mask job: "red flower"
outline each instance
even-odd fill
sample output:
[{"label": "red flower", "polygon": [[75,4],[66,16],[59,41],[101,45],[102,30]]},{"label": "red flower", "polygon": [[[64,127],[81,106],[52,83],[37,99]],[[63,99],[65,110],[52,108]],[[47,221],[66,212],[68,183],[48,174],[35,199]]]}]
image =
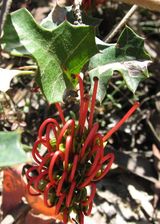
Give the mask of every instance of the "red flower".
[{"label": "red flower", "polygon": [[[99,126],[98,123],[93,123],[93,118],[98,82],[97,78],[94,79],[94,86],[92,98],[90,99],[89,95],[84,93],[83,80],[78,76],[80,91],[80,108],[78,125],[74,119],[66,121],[64,117],[63,112],[59,103],[56,104],[62,123],[62,125],[58,123],[55,119],[51,118],[46,119],[41,125],[38,132],[38,137],[33,147],[32,154],[36,164],[29,169],[26,174],[28,181],[27,187],[30,194],[36,196],[42,194],[44,198],[44,202],[46,206],[51,207],[55,206],[56,214],[61,213],[63,214],[63,219],[64,223],[67,223],[70,216],[71,211],[74,211],[77,215],[77,219],[80,224],[83,224],[84,215],[90,215],[93,201],[96,191],[96,182],[103,178],[108,172],[114,160],[114,153],[109,153],[104,156],[104,144],[108,139],[131,115],[139,105],[139,103],[135,103],[131,109],[126,114],[106,135],[102,136],[98,131]],[[91,192],[89,196],[87,194],[86,186],[91,186]],[[90,104],[90,113],[88,114]]]}]

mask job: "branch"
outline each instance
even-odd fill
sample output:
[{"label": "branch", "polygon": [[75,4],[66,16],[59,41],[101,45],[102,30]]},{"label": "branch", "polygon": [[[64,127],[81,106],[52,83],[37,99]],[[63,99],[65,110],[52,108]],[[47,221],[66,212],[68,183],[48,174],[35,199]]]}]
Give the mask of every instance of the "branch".
[{"label": "branch", "polygon": [[129,4],[133,4],[131,5],[135,4],[142,7],[152,10],[157,11],[159,12],[160,10],[160,0],[120,0],[123,2]]},{"label": "branch", "polygon": [[131,8],[123,18],[109,34],[104,40],[106,42],[110,42],[115,35],[123,28],[129,19],[135,12],[138,8],[138,7],[137,5],[133,5]]},{"label": "branch", "polygon": [[1,37],[3,26],[7,15],[11,5],[12,1],[13,0],[2,0],[1,6],[0,17],[0,37]]},{"label": "branch", "polygon": [[5,218],[1,221],[1,224],[11,224],[15,223],[14,224],[18,222],[18,221],[21,217],[26,215],[29,211],[31,208],[28,204],[21,203],[16,209],[9,214],[7,214]]}]

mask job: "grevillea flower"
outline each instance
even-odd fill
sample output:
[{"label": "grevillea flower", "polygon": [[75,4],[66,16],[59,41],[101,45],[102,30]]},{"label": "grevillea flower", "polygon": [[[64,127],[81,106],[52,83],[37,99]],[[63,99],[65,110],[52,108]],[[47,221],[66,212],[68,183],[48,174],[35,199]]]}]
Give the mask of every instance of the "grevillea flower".
[{"label": "grevillea flower", "polygon": [[[51,207],[55,206],[55,214],[63,213],[63,222],[66,224],[70,218],[70,214],[73,210],[77,215],[77,220],[80,224],[84,224],[84,215],[90,215],[91,213],[93,201],[96,191],[96,182],[103,178],[109,171],[114,160],[114,154],[112,153],[104,154],[104,144],[108,139],[131,115],[140,104],[136,102],[130,110],[126,114],[106,135],[102,136],[98,131],[99,126],[98,123],[93,123],[93,117],[98,83],[98,79],[94,77],[94,83],[93,94],[91,98],[84,90],[83,81],[80,76],[77,76],[79,81],[80,93],[80,107],[78,125],[73,118],[67,121],[66,121],[61,107],[59,103],[56,104],[62,124],[59,124],[55,119],[51,118],[46,119],[41,125],[38,132],[38,137],[33,146],[32,155],[35,161],[35,164],[27,170],[26,175],[28,182],[27,187],[30,194],[34,196],[43,195],[44,203],[47,207]],[[91,186],[91,192],[89,196],[86,187]]]}]

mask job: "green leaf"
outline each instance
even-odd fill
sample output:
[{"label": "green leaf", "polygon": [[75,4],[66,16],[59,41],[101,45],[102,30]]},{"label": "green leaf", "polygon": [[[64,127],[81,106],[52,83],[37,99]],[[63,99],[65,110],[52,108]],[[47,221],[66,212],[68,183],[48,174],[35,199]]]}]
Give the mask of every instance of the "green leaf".
[{"label": "green leaf", "polygon": [[27,162],[27,157],[26,153],[23,150],[22,146],[20,142],[20,134],[16,132],[0,132],[0,167],[12,166],[18,164],[22,163]]},{"label": "green leaf", "polygon": [[54,28],[55,28],[65,20],[67,13],[67,9],[65,7],[61,7],[55,2],[54,1],[54,5],[51,12],[49,13],[47,17],[43,19],[40,25],[47,29],[52,30]]},{"label": "green leaf", "polygon": [[[73,11],[72,8],[73,7],[61,7],[55,2],[51,12],[49,13],[47,17],[43,19],[40,25],[47,29],[51,30],[61,24],[67,17],[67,21],[71,23],[72,24],[74,24],[75,20],[75,16]],[[96,27],[99,26],[102,21],[102,19],[96,18],[91,15],[91,13],[87,13],[82,12],[82,20],[85,25],[88,25]]]},{"label": "green leaf", "polygon": [[108,43],[110,44],[104,42],[100,39],[96,37],[96,44],[99,50],[103,50],[107,48],[115,45],[116,44],[114,44],[110,43],[112,44]]},{"label": "green leaf", "polygon": [[[60,7],[55,1],[52,10],[48,15],[47,17],[43,19],[40,25],[47,29],[51,30],[59,25],[65,20],[66,20],[72,24],[74,24],[75,20],[75,16],[73,11],[72,8],[73,7]],[[102,21],[102,19],[96,18],[91,15],[91,13],[86,13],[82,11],[82,20],[84,24],[97,27],[98,26],[99,26]]]},{"label": "green leaf", "polygon": [[98,52],[95,42],[95,35],[94,28],[89,26],[84,25],[78,26],[72,25],[66,21],[61,24],[56,28],[52,30],[48,30],[44,28],[37,24],[29,12],[25,9],[21,9],[11,14],[11,20],[15,30],[19,38],[20,42],[25,48],[35,59],[38,65],[40,73],[38,78],[41,89],[49,102],[53,103],[57,101],[62,101],[63,93],[66,88],[73,88],[75,85],[75,81],[72,77],[72,74],[76,74],[80,72],[83,67],[87,62],[90,58]]},{"label": "green leaf", "polygon": [[12,55],[19,56],[30,56],[30,53],[28,52],[20,41],[19,37],[16,31],[12,22],[11,15],[8,15],[5,23],[3,31],[3,35],[1,39],[1,47],[3,50],[8,52],[12,54]]},{"label": "green leaf", "polygon": [[106,94],[106,89],[108,82],[113,75],[114,71],[118,71],[123,77],[129,89],[130,89],[134,94],[138,86],[139,82],[143,80],[149,76],[147,68],[148,63],[150,63],[150,58],[144,50],[144,39],[139,36],[128,27],[126,27],[121,34],[116,44],[106,46],[104,50],[102,50],[97,54],[91,58],[89,66],[89,74],[91,79],[92,89],[93,87],[93,77],[95,76],[99,78],[99,82],[97,98],[100,102],[103,100]]}]

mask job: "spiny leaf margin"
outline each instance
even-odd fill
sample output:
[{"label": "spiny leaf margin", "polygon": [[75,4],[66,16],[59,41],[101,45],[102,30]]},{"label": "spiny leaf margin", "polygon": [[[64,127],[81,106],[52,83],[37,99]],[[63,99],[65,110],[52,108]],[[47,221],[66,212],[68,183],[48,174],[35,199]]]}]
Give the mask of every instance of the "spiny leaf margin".
[{"label": "spiny leaf margin", "polygon": [[25,9],[20,9],[15,12],[11,13],[11,20],[17,35],[21,44],[32,56],[36,61],[39,68],[39,73],[37,79],[41,89],[48,101],[52,103],[62,100],[65,89],[69,89],[74,87],[76,83],[74,79],[72,78],[72,74],[76,74],[80,72],[83,67],[93,55],[95,55],[98,51],[95,41],[95,32],[94,27],[83,25],[75,26],[66,21],[61,24],[56,28],[52,30],[48,30],[44,28],[37,24],[32,15]]},{"label": "spiny leaf margin", "polygon": [[150,76],[147,69],[148,64],[151,62],[148,53],[144,49],[144,39],[138,35],[130,28],[127,25],[120,35],[116,44],[112,44],[107,46],[97,54],[91,58],[89,65],[89,74],[91,81],[91,89],[93,89],[93,83],[94,85],[93,79],[95,76],[99,78],[99,82],[97,94],[97,99],[102,102],[106,94],[107,85],[114,73],[114,71],[118,71],[123,77],[128,88],[129,88],[134,94],[140,82]]}]

